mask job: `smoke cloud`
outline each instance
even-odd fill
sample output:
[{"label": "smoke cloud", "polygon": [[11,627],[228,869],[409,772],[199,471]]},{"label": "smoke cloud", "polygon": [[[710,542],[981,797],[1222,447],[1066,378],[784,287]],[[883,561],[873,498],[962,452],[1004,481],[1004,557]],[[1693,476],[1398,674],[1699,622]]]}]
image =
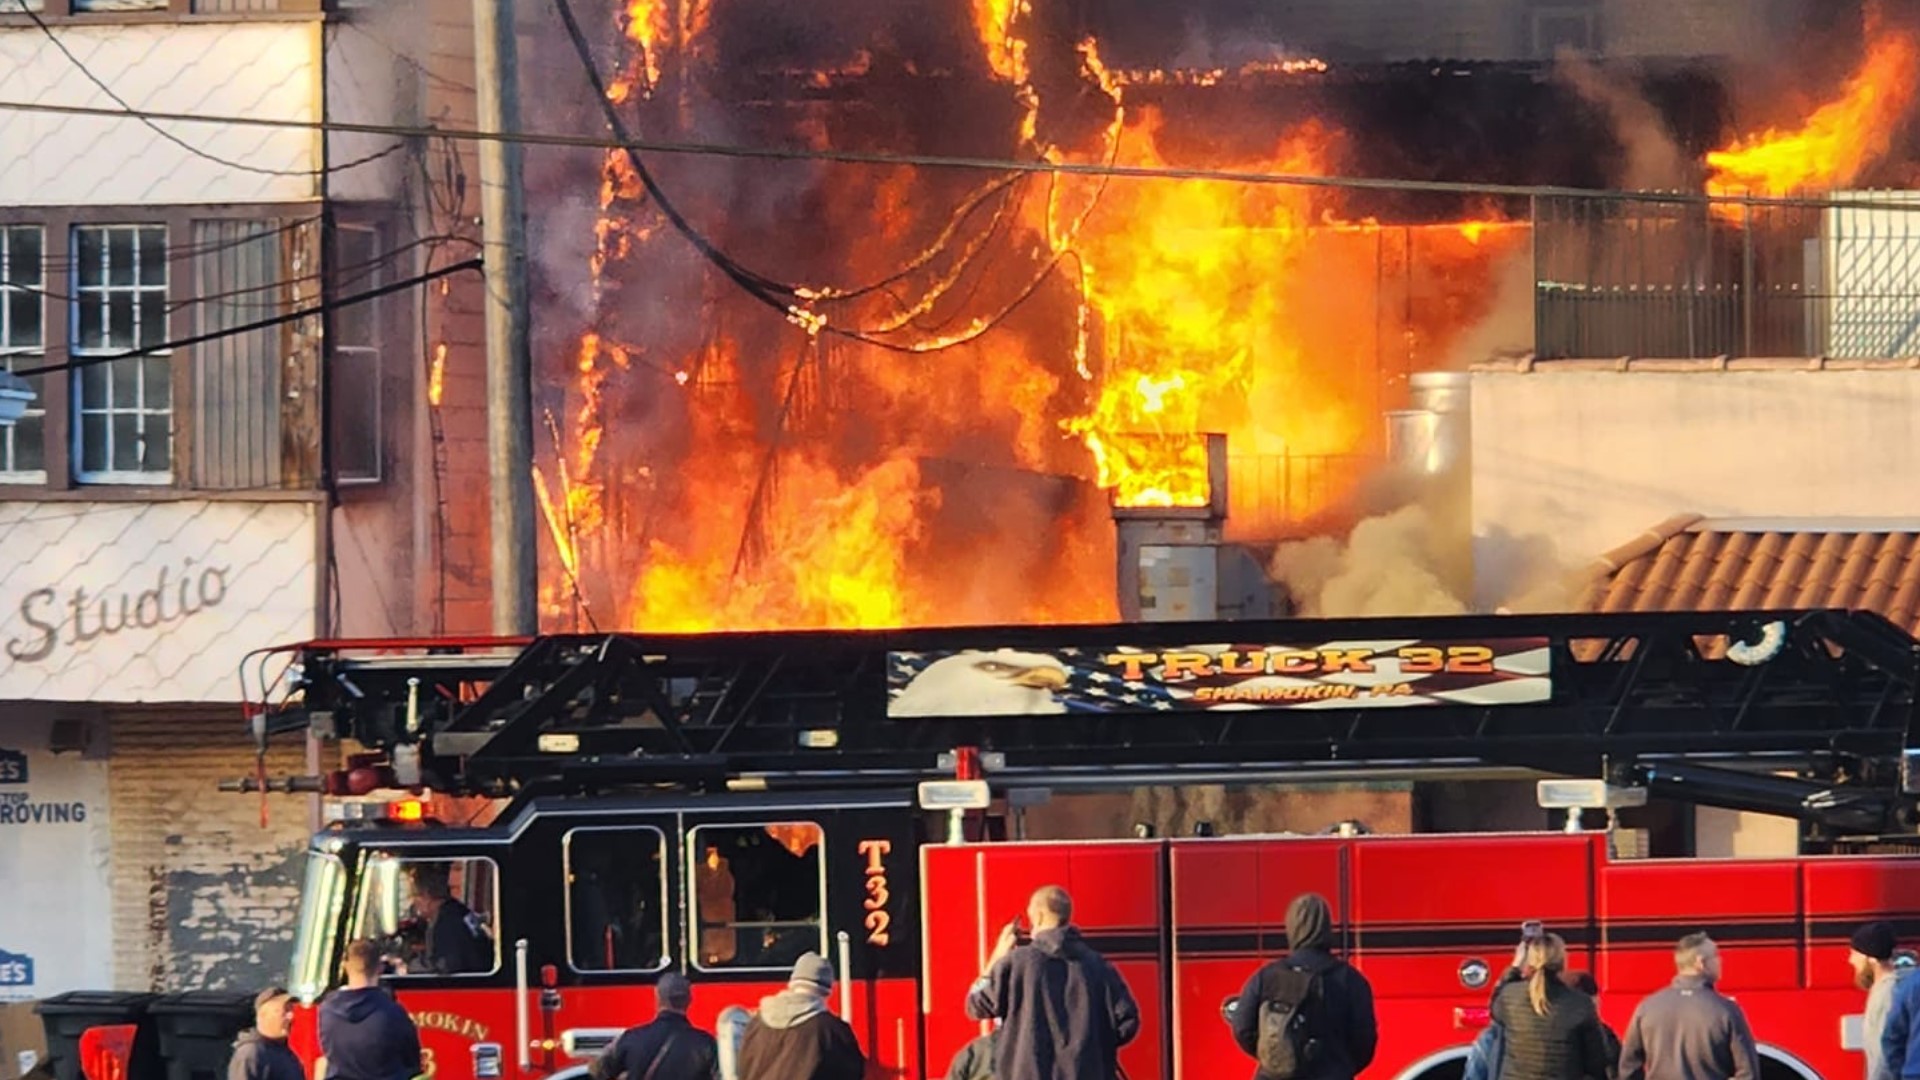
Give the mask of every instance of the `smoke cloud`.
[{"label": "smoke cloud", "polygon": [[1681,148],[1658,110],[1628,82],[1603,71],[1571,52],[1562,52],[1557,61],[1556,72],[1558,79],[1607,116],[1626,155],[1615,182],[1630,190],[1674,190],[1698,187],[1691,159]]}]

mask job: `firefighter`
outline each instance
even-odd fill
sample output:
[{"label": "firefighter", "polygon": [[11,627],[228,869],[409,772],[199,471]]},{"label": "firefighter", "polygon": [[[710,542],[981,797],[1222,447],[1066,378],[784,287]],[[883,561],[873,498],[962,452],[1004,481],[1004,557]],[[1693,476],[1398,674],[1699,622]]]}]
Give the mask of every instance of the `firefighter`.
[{"label": "firefighter", "polygon": [[1644,999],[1635,1010],[1624,1037],[1619,1070],[1621,1080],[1758,1080],[1761,1072],[1755,1042],[1743,1010],[1716,990],[1723,969],[1718,945],[1704,932],[1681,937],[1674,954],[1677,974],[1670,986]]},{"label": "firefighter", "polygon": [[1558,934],[1544,933],[1530,942],[1522,967],[1527,974],[1523,981],[1505,982],[1494,1001],[1491,1017],[1504,1031],[1501,1059],[1498,1064],[1500,1080],[1607,1080],[1610,1066],[1594,1000],[1567,985],[1562,977],[1566,967],[1566,944]]},{"label": "firefighter", "polygon": [[763,999],[742,1040],[738,1055],[738,1080],[862,1080],[866,1063],[850,1026],[828,1010],[828,999],[834,983],[831,965],[820,955],[808,952],[795,963],[787,989]]},{"label": "firefighter", "polygon": [[239,1035],[227,1069],[228,1080],[306,1080],[305,1068],[288,1045],[293,1013],[291,995],[283,988],[276,986],[259,991],[254,1000],[255,1027]]},{"label": "firefighter", "polygon": [[444,868],[418,866],[411,869],[412,901],[415,913],[426,925],[424,952],[416,970],[409,968],[412,973],[450,975],[488,972],[494,967],[492,951],[482,920],[463,903],[452,896]]},{"label": "firefighter", "polygon": [[1371,989],[1366,977],[1332,953],[1333,927],[1330,906],[1323,896],[1310,892],[1295,897],[1285,914],[1289,955],[1264,965],[1249,978],[1229,1016],[1236,1043],[1257,1062],[1255,1080],[1352,1080],[1372,1062],[1379,1041]]},{"label": "firefighter", "polygon": [[404,1008],[377,983],[384,963],[377,943],[362,939],[347,944],[342,964],[345,985],[328,996],[319,1009],[319,1041],[325,1065],[323,1080],[409,1080],[423,1074],[422,1054],[417,1027]]},{"label": "firefighter", "polygon": [[713,1036],[691,1024],[685,1013],[691,1004],[692,986],[684,976],[667,972],[655,983],[656,1017],[652,1022],[629,1029],[589,1066],[590,1080],[717,1080],[719,1073],[717,1042]]},{"label": "firefighter", "polygon": [[1019,919],[1009,923],[1002,931],[984,974],[973,984],[965,1005],[971,1020],[1001,1020],[993,1070],[994,1080],[1112,1080],[1118,1074],[1118,1050],[1138,1035],[1141,1013],[1126,983],[1114,968],[1085,942],[1071,922],[1072,902],[1065,889],[1048,885],[1032,894],[1026,916],[1032,927],[1030,940],[1022,944]]},{"label": "firefighter", "polygon": [[1863,1020],[1863,1045],[1866,1080],[1895,1080],[1895,1073],[1888,1068],[1882,1045],[1897,985],[1909,970],[1895,965],[1892,958],[1897,948],[1896,933],[1887,922],[1871,922],[1858,928],[1851,937],[1849,958],[1858,987],[1868,993]]}]

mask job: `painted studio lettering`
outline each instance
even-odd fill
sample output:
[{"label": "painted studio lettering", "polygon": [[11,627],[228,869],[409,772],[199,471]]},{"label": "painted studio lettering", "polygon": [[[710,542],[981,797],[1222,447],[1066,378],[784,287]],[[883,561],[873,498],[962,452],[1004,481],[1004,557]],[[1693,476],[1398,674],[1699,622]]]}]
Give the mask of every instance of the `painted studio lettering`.
[{"label": "painted studio lettering", "polygon": [[62,647],[74,647],[136,629],[150,630],[191,618],[199,612],[220,606],[228,594],[228,566],[198,565],[188,558],[180,568],[160,567],[147,588],[138,590],[94,592],[81,585],[64,594],[50,586],[29,591],[22,599],[17,611],[28,632],[7,641],[6,654],[15,662],[34,663],[46,660]]}]

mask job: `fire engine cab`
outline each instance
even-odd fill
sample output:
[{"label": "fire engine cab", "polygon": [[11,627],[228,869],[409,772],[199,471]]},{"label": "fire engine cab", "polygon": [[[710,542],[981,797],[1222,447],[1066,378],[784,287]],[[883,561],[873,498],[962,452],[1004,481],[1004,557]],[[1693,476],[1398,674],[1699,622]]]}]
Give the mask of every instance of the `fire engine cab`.
[{"label": "fire engine cab", "polygon": [[[429,1075],[450,1079],[576,1077],[619,1030],[650,1018],[652,981],[673,970],[695,982],[692,1019],[709,1028],[782,987],[797,956],[815,951],[839,970],[834,1005],[858,1033],[874,1078],[937,1078],[980,1026],[962,1005],[999,931],[1043,883],[1071,891],[1075,922],[1128,980],[1145,1020],[1121,1061],[1129,1080],[1210,1080],[1252,1073],[1222,1013],[1254,968],[1285,950],[1284,909],[1295,894],[1316,890],[1334,905],[1341,951],[1373,982],[1382,1041],[1368,1080],[1453,1080],[1526,920],[1544,920],[1599,982],[1603,1016],[1621,1030],[1638,999],[1669,982],[1675,939],[1705,929],[1723,946],[1726,989],[1750,1016],[1772,1080],[1838,1080],[1862,1069],[1848,935],[1863,920],[1886,919],[1920,941],[1920,856],[1898,853],[1913,831],[1920,646],[1874,614],[1822,611],[1653,615],[1525,616],[679,636],[616,633],[515,640],[313,643],[261,653],[252,668],[256,738],[303,732],[357,745],[342,769],[322,776],[234,779],[229,789],[322,791],[335,810],[310,850],[290,987],[309,1008],[336,983],[342,947],[356,937],[383,942],[393,967],[388,984],[420,1025]],[[1569,832],[1468,835],[1269,835],[1023,841],[1017,809],[1038,792],[1483,774],[1496,768],[1539,778],[1542,803],[1567,811]],[[1810,854],[1774,859],[1643,858],[1621,849],[1602,819],[1651,795],[1798,818]],[[295,1035],[309,1061],[319,1051],[310,1012]]]}]

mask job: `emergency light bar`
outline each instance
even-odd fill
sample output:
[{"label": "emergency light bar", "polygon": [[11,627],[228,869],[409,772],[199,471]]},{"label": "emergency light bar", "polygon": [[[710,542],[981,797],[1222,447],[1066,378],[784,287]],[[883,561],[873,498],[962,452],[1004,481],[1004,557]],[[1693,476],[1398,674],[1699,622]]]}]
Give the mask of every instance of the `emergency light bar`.
[{"label": "emergency light bar", "polygon": [[325,807],[324,818],[328,823],[364,823],[385,821],[406,824],[420,823],[426,819],[426,800],[415,798],[404,799],[375,801],[360,800],[329,802]]}]

